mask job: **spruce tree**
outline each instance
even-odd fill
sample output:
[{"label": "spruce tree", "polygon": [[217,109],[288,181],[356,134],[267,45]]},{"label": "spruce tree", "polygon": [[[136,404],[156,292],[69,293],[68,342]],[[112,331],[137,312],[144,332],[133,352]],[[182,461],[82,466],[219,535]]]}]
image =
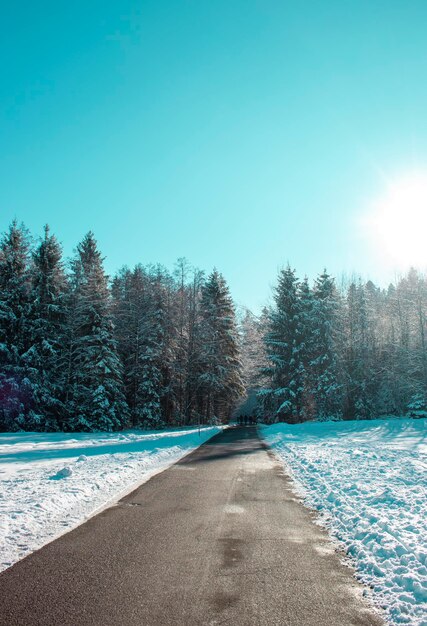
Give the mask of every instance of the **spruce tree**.
[{"label": "spruce tree", "polygon": [[264,371],[270,380],[270,388],[263,391],[259,396],[268,419],[272,421],[283,421],[296,422],[301,420],[300,415],[302,388],[299,348],[300,339],[299,320],[298,281],[294,271],[288,266],[279,273],[278,283],[275,289],[274,298],[275,305],[270,314],[268,329],[265,338],[267,357],[269,364]]},{"label": "spruce tree", "polygon": [[167,289],[163,280],[167,280],[165,271],[160,266],[153,268],[148,268],[146,298],[141,321],[141,333],[142,341],[139,359],[140,375],[138,412],[145,427],[161,427],[172,420],[170,411],[171,377],[170,369],[171,355],[168,343],[168,325],[167,304],[168,298]]},{"label": "spruce tree", "polygon": [[199,333],[202,338],[203,352],[200,356],[198,381],[199,387],[198,393],[199,397],[203,394],[200,404],[203,408],[204,417],[208,422],[213,418],[228,420],[237,400],[243,393],[244,389],[241,377],[241,365],[239,357],[238,337],[235,316],[234,306],[228,288],[224,279],[218,271],[214,269],[202,289],[201,308],[201,315]]},{"label": "spruce tree", "polygon": [[14,220],[0,242],[0,429],[13,431],[26,428],[28,413],[33,404],[33,396],[31,383],[28,377],[28,367],[23,357],[31,345],[31,333],[29,312],[30,306],[30,273],[29,269],[30,251],[29,234],[25,227]]},{"label": "spruce tree", "polygon": [[23,357],[28,368],[33,391],[33,406],[28,417],[29,427],[39,430],[56,430],[61,428],[65,417],[62,366],[61,354],[65,340],[67,281],[63,267],[61,247],[54,236],[50,234],[49,227],[45,226],[44,235],[33,255],[33,263],[31,271],[32,282],[30,312],[31,326],[31,346]]},{"label": "spruce tree", "polygon": [[93,233],[89,231],[77,248],[77,255],[73,264],[72,284],[74,288],[72,307],[69,318],[70,328],[69,356],[70,368],[67,408],[69,415],[69,428],[76,430],[115,430],[124,427],[128,420],[128,410],[124,395],[122,369],[113,332],[112,307],[107,277],[104,272],[102,256],[98,249]]},{"label": "spruce tree", "polygon": [[149,428],[158,428],[174,420],[175,413],[173,377],[172,371],[174,358],[174,333],[171,301],[173,297],[173,284],[168,273],[160,266],[144,268],[140,264],[132,270],[124,269],[113,281],[114,316],[116,321],[116,335],[119,351],[123,362],[126,397],[130,408],[131,422],[134,426]]},{"label": "spruce tree", "polygon": [[189,408],[186,401],[186,386],[188,373],[187,369],[190,340],[190,317],[191,285],[188,284],[188,278],[192,268],[185,258],[179,258],[175,265],[174,276],[175,280],[174,283],[172,313],[172,324],[175,329],[175,347],[172,366],[173,374],[172,378],[173,394],[175,401],[176,418],[178,422],[184,424],[189,421]]},{"label": "spruce tree", "polygon": [[366,419],[374,417],[377,401],[377,394],[378,378],[375,366],[374,310],[369,306],[368,295],[368,290],[375,291],[373,283],[368,286],[363,285],[360,280],[357,285],[353,282],[349,287],[347,292],[346,333],[346,347],[344,356],[345,394],[344,416],[348,419]]},{"label": "spruce tree", "polygon": [[296,344],[296,357],[298,365],[296,376],[298,382],[297,395],[299,402],[299,417],[301,421],[312,420],[316,415],[316,410],[315,387],[312,367],[311,364],[315,354],[315,331],[316,327],[315,312],[315,299],[306,277],[298,286],[298,318]]},{"label": "spruce tree", "polygon": [[338,359],[339,355],[338,349],[339,343],[338,335],[341,330],[340,326],[341,302],[333,279],[325,270],[318,278],[315,283],[314,294],[314,317],[315,323],[313,343],[313,358],[310,364],[314,383],[313,393],[315,401],[315,414],[320,419],[342,419],[342,382],[340,378]]},{"label": "spruce tree", "polygon": [[160,404],[154,394],[147,394],[147,378],[151,379],[152,375],[147,370],[147,342],[148,336],[146,324],[151,306],[151,302],[148,276],[142,266],[138,265],[132,270],[125,268],[114,278],[112,289],[114,308],[115,336],[117,341],[118,349],[123,365],[123,373],[126,397],[130,412],[130,424],[135,427],[145,427],[151,425],[152,420],[160,422]]},{"label": "spruce tree", "polygon": [[204,360],[203,326],[202,317],[202,299],[203,287],[205,283],[205,277],[202,271],[194,269],[191,283],[188,290],[188,324],[187,328],[188,340],[187,348],[185,358],[185,383],[183,417],[187,423],[193,423],[198,421],[203,413],[203,406],[205,398],[201,392],[203,380],[201,376]]}]

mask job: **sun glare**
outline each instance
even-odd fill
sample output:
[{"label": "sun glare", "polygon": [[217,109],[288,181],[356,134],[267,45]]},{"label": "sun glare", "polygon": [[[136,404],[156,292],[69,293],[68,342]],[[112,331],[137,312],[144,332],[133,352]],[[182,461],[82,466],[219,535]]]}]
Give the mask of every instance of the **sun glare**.
[{"label": "sun glare", "polygon": [[393,180],[388,185],[383,196],[373,204],[372,210],[365,220],[365,226],[378,254],[387,264],[391,264],[397,270],[413,266],[425,269],[427,265],[427,173],[416,173]]}]

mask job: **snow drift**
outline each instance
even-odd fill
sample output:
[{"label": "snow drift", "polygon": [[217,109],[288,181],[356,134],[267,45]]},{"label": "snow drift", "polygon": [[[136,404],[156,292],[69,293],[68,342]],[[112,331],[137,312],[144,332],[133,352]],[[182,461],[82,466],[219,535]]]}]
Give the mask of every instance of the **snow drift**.
[{"label": "snow drift", "polygon": [[295,482],[296,490],[304,498],[306,503],[320,512],[320,523],[329,528],[333,536],[342,542],[355,564],[359,577],[372,587],[377,604],[384,607],[390,623],[417,626],[427,626],[427,420],[389,419],[369,421],[310,423],[295,425],[280,424],[261,427],[261,433],[285,465]]},{"label": "snow drift", "polygon": [[161,431],[128,431],[116,433],[0,433],[0,571],[10,566],[36,549],[79,524],[101,508],[147,480],[154,474],[175,462],[219,431],[217,427],[202,428],[199,436],[198,428]]}]

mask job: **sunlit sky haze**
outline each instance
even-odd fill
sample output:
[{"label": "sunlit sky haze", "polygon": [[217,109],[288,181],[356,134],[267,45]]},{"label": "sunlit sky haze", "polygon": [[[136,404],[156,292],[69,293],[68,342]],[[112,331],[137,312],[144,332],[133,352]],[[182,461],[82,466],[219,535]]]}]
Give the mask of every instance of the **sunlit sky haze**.
[{"label": "sunlit sky haze", "polygon": [[267,299],[278,268],[287,262],[312,278],[326,266],[333,274],[358,272],[383,284],[411,264],[427,267],[427,249],[420,234],[427,222],[427,3],[423,0],[381,2],[336,0],[294,2],[265,0],[176,0],[47,2],[4,3],[0,25],[0,227],[3,231],[14,216],[23,221],[37,235],[47,221],[62,242],[67,257],[88,229],[94,229],[111,274],[124,264],[160,262],[170,267],[182,255],[204,270],[216,267],[225,274],[237,302],[258,310]]},{"label": "sunlit sky haze", "polygon": [[405,175],[401,174],[397,179],[390,179],[387,183],[382,195],[375,199],[361,216],[360,225],[362,236],[366,235],[377,255],[377,265],[383,268],[395,268],[397,272],[407,271],[412,265],[425,271],[426,263],[425,234],[427,230],[427,172],[414,170]]}]

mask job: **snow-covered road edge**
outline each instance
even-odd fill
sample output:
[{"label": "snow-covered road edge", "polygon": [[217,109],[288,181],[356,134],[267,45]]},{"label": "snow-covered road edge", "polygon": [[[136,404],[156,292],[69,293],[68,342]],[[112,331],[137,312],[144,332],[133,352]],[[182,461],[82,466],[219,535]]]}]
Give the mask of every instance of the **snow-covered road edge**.
[{"label": "snow-covered road edge", "polygon": [[259,427],[261,436],[290,476],[294,493],[305,505],[316,513],[316,521],[328,531],[332,541],[347,555],[346,560],[356,572],[356,577],[372,589],[372,600],[376,606],[385,609],[385,617],[390,624],[407,624],[413,626],[427,626],[427,546],[425,534],[426,488],[426,441],[427,423],[423,420],[383,420],[366,422],[310,423],[295,425],[279,424]]},{"label": "snow-covered road edge", "polygon": [[107,508],[113,506],[121,499],[192,452],[220,431],[219,427],[201,428],[200,435],[197,428],[153,432],[135,431],[112,433],[34,434],[34,442],[29,433],[0,435],[0,572],[64,534],[72,530]]}]

